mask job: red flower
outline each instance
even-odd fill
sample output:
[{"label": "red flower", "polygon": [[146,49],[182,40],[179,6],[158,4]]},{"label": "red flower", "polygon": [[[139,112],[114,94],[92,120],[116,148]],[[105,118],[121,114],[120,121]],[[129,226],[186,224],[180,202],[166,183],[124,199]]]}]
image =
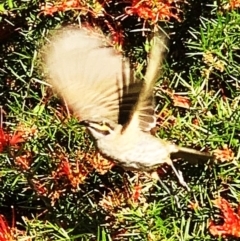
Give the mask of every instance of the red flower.
[{"label": "red flower", "polygon": [[10,227],[9,227],[7,222],[4,216],[2,215],[0,215],[0,241],[12,241],[14,240],[14,236]]},{"label": "red flower", "polygon": [[133,190],[132,197],[132,198],[134,202],[138,202],[140,197],[142,188],[141,185],[136,185]]},{"label": "red flower", "polygon": [[57,1],[54,3],[47,2],[41,6],[41,13],[43,13],[45,15],[52,15],[56,12],[62,11],[63,12],[68,10],[77,9],[81,7],[80,2],[81,1],[75,0],[65,0],[61,1]]},{"label": "red flower", "polygon": [[57,0],[52,3],[48,2],[41,4],[40,9],[41,10],[40,14],[48,15],[52,16],[57,12],[63,12],[71,10],[76,10],[81,11],[82,14],[90,13],[92,16],[96,18],[100,16],[103,16],[104,10],[105,12],[103,5],[104,5],[104,1],[101,3],[97,1],[91,4],[88,4],[87,1],[73,0]]},{"label": "red flower", "polygon": [[0,128],[0,152],[1,152],[8,146],[13,146],[17,144],[25,141],[23,137],[24,134],[21,132],[17,132],[14,134],[12,136],[4,132],[2,128]]},{"label": "red flower", "polygon": [[56,172],[53,173],[53,179],[60,178],[63,176],[67,177],[67,178],[70,182],[72,186],[72,187],[76,188],[77,187],[84,182],[89,173],[89,172],[88,168],[83,164],[85,163],[78,163],[80,162],[76,161],[75,167],[69,163],[69,160],[65,157],[60,158],[62,159],[60,164]]},{"label": "red flower", "polygon": [[25,153],[19,156],[16,156],[14,162],[15,160],[15,164],[19,167],[22,169],[20,170],[26,170],[30,169],[30,167],[32,160],[32,156],[31,152],[26,151]]},{"label": "red flower", "polygon": [[188,109],[191,107],[191,102],[189,98],[188,97],[175,94],[173,94],[172,97],[174,106],[180,107]]},{"label": "red flower", "polygon": [[214,201],[215,206],[222,210],[223,217],[224,221],[223,225],[215,225],[215,224],[211,219],[210,223],[209,228],[210,233],[214,236],[231,236],[240,237],[240,218],[239,213],[240,215],[240,211],[239,206],[237,212],[238,213],[235,213],[228,201],[222,198],[220,198]]},{"label": "red flower", "polygon": [[220,162],[229,162],[233,160],[234,158],[234,152],[229,148],[228,147],[226,144],[225,146],[223,146],[222,150],[218,149],[214,151],[214,156],[215,154],[216,160],[218,160]]},{"label": "red flower", "polygon": [[21,143],[25,141],[23,137],[22,138],[23,134],[24,133],[18,132],[12,136],[9,141],[9,145],[13,146],[19,143]]},{"label": "red flower", "polygon": [[174,1],[168,0],[170,1],[152,0],[132,0],[132,6],[126,8],[126,14],[128,15],[132,15],[134,14],[139,16],[139,17],[144,19],[153,21],[154,23],[158,21],[159,20],[169,20],[171,16],[172,17],[176,18],[178,21],[179,19],[177,15],[172,13],[172,9],[176,9],[175,7],[171,6],[173,2]]},{"label": "red flower", "polygon": [[1,127],[0,129],[0,151],[1,153],[8,144],[9,140],[9,135],[4,133],[3,129]]},{"label": "red flower", "polygon": [[230,5],[232,9],[239,8],[240,6],[240,0],[230,0]]}]

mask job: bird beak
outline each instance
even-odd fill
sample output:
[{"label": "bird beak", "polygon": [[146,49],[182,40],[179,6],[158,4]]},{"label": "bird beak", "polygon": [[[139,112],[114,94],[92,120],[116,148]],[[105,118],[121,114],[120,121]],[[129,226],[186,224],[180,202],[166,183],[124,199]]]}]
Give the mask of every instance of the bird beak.
[{"label": "bird beak", "polygon": [[80,125],[89,126],[90,125],[89,121],[85,120],[81,121],[80,120]]}]

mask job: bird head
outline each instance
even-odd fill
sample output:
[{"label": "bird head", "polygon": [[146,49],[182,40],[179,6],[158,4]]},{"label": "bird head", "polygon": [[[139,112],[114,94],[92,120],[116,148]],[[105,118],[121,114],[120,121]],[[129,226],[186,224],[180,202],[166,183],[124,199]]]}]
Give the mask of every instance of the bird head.
[{"label": "bird head", "polygon": [[115,133],[115,129],[117,125],[117,124],[114,123],[110,121],[106,120],[96,121],[88,120],[84,120],[79,123],[87,127],[90,132],[95,139],[98,140]]}]

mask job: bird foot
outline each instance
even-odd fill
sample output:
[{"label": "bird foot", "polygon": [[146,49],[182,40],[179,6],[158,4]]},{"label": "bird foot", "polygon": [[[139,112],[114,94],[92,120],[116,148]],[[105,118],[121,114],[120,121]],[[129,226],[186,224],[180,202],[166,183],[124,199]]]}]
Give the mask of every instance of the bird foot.
[{"label": "bird foot", "polygon": [[173,164],[172,162],[171,164],[170,164],[179,181],[179,183],[187,189],[187,191],[190,191],[190,189],[188,185],[187,184],[184,179],[181,171],[177,171],[174,165]]}]

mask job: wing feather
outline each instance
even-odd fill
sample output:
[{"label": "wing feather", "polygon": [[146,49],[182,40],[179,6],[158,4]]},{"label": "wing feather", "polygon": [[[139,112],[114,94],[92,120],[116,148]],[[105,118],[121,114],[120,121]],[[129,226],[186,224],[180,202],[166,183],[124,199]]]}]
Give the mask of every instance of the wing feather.
[{"label": "wing feather", "polygon": [[132,108],[132,104],[127,104],[122,100],[130,93],[131,99],[128,103],[136,103],[141,86],[141,83],[134,78],[130,67],[129,60],[125,58],[112,47],[108,38],[94,29],[65,27],[59,30],[51,37],[49,42],[43,51],[45,69],[50,82],[55,90],[63,97],[73,111],[79,116],[81,120],[86,120],[106,118],[117,123],[121,118],[119,117],[121,113],[120,109],[128,115]]},{"label": "wing feather", "polygon": [[167,49],[166,44],[166,34],[160,29],[153,33],[152,42],[152,47],[150,52],[149,61],[144,79],[142,87],[137,104],[136,104],[132,114],[132,118],[128,124],[129,129],[135,127],[139,128],[143,131],[150,131],[154,126],[155,128],[156,120],[154,114],[154,102],[153,89],[155,84],[157,80],[160,76],[162,63],[166,49]]}]

